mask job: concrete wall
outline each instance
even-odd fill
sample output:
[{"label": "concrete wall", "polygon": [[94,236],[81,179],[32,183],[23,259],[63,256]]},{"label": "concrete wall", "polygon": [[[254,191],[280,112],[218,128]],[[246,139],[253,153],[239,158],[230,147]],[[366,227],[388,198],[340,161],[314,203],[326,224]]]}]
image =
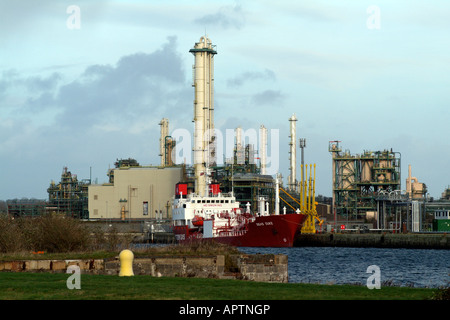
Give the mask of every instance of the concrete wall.
[{"label": "concrete wall", "polygon": [[[165,276],[170,277],[187,277],[233,279],[239,279],[263,282],[288,282],[288,260],[286,255],[247,255],[243,254],[225,257],[224,255],[210,256],[164,256],[140,258],[135,258],[133,262],[133,271],[135,275],[149,275],[157,277]],[[113,259],[95,259],[73,260],[35,260],[13,261],[0,261],[0,271],[19,272],[46,272],[65,273],[69,265],[79,265],[81,273],[118,275],[120,270],[120,262],[118,258]]]},{"label": "concrete wall", "polygon": [[369,247],[392,248],[417,248],[440,249],[450,249],[450,238],[446,233],[436,234],[359,234],[339,234],[328,233],[324,234],[318,234],[310,235],[302,234],[296,239],[295,246],[315,246],[358,247]]},{"label": "concrete wall", "polygon": [[[124,215],[125,220],[132,219],[146,219],[159,218],[160,212],[162,213],[162,218],[171,218],[172,213],[171,200],[175,193],[175,184],[181,181],[182,177],[182,168],[178,167],[167,167],[163,168],[155,167],[128,167],[114,169],[114,183],[102,185],[90,185],[88,189],[88,206],[90,219],[122,219]],[[159,211],[157,217],[155,210]]]}]

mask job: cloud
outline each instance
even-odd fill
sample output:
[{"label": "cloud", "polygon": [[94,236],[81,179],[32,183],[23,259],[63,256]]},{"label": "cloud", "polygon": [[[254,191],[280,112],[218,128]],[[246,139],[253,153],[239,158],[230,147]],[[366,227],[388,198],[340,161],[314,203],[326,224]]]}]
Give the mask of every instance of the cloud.
[{"label": "cloud", "polygon": [[35,76],[29,77],[24,80],[24,85],[29,89],[33,91],[39,92],[42,91],[46,91],[54,89],[62,78],[61,74],[56,72],[53,73],[47,77]]},{"label": "cloud", "polygon": [[70,129],[79,130],[93,127],[102,128],[117,128],[139,132],[150,126],[143,123],[158,123],[157,117],[184,117],[188,114],[186,106],[192,99],[192,89],[187,80],[182,58],[176,49],[177,43],[176,37],[168,37],[166,43],[152,53],[135,53],[121,57],[115,64],[97,64],[86,67],[82,73],[69,81],[63,82],[64,74],[55,72],[49,74],[25,75],[13,69],[3,71],[0,78],[0,115],[5,119],[12,118],[19,119],[32,118],[36,125],[43,125],[42,119],[46,118],[45,125],[57,125],[64,130]]},{"label": "cloud", "polygon": [[176,50],[176,38],[170,36],[162,48],[150,53],[136,53],[122,57],[115,65],[92,65],[86,68],[83,74],[77,79],[61,87],[56,98],[56,104],[62,108],[63,112],[59,115],[58,120],[79,127],[95,125],[108,127],[117,123],[122,123],[122,127],[131,124],[135,121],[140,120],[148,114],[156,115],[181,108],[180,98],[187,98],[187,89],[190,89],[185,79],[185,74],[181,58]]},{"label": "cloud", "polygon": [[14,69],[9,69],[2,72],[0,80],[0,116],[6,117],[11,116],[23,118],[29,112],[34,115],[46,110],[50,107],[54,106],[54,93],[58,85],[62,78],[61,74],[55,72],[49,75],[34,75],[30,76],[24,75]]},{"label": "cloud", "polygon": [[2,72],[2,77],[0,80],[0,92],[6,92],[9,88],[16,87],[22,87],[30,93],[37,92],[37,93],[54,89],[62,78],[61,74],[55,72],[47,76],[43,75],[35,76],[24,76],[20,74],[17,70],[13,69],[7,69]]},{"label": "cloud", "polygon": [[329,5],[325,6],[311,4],[307,5],[298,3],[300,4],[296,8],[291,5],[286,9],[286,13],[290,13],[298,18],[320,22],[327,22],[342,21],[345,11],[338,7]]},{"label": "cloud", "polygon": [[194,20],[195,23],[205,26],[219,26],[225,29],[232,29],[232,28],[240,30],[245,24],[246,19],[245,14],[241,6],[237,5],[233,6],[224,6],[220,8],[217,12],[212,14],[208,14]]},{"label": "cloud", "polygon": [[251,99],[252,103],[258,106],[272,105],[273,107],[279,106],[283,103],[284,97],[284,95],[278,90],[271,90],[269,89],[262,92],[253,95]]},{"label": "cloud", "polygon": [[[13,181],[20,171],[20,177],[33,175],[32,190],[39,190],[40,197],[44,194],[50,179],[58,179],[58,174],[52,177],[51,171],[59,172],[62,167],[67,165],[74,172],[89,172],[89,166],[96,164],[98,174],[103,177],[107,167],[117,158],[135,157],[142,163],[158,163],[159,125],[160,118],[167,117],[171,122],[171,129],[175,128],[172,124],[183,121],[187,126],[191,125],[193,92],[184,68],[183,60],[177,50],[177,38],[171,36],[159,48],[149,53],[139,52],[123,56],[112,64],[96,64],[85,67],[77,76],[69,78],[62,68],[61,73],[45,72],[29,75],[15,69],[0,71],[0,157],[4,159],[3,166],[14,169],[0,173],[0,181]],[[17,195],[35,196],[17,185],[13,188],[0,189],[0,198],[11,198]],[[34,177],[33,172],[37,167],[48,173]]]},{"label": "cloud", "polygon": [[254,71],[245,72],[238,75],[233,78],[227,80],[227,86],[230,87],[239,87],[243,85],[245,83],[249,81],[260,80],[269,80],[274,81],[276,78],[275,74],[272,70],[266,69],[262,72]]}]

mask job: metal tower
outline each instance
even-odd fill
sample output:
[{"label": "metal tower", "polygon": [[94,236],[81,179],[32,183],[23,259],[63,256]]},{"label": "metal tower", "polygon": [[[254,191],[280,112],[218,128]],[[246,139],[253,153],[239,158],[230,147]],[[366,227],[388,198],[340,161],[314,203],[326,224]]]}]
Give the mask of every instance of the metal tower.
[{"label": "metal tower", "polygon": [[195,90],[194,107],[194,121],[195,125],[194,134],[194,166],[196,182],[195,191],[197,194],[207,196],[207,182],[206,184],[207,174],[206,170],[209,165],[214,165],[216,162],[215,148],[214,144],[215,140],[214,131],[214,55],[217,54],[215,47],[207,36],[202,36],[200,39],[190,51],[195,57],[195,64],[193,67],[193,86]]},{"label": "metal tower", "polygon": [[288,189],[295,192],[297,191],[297,187],[296,166],[296,125],[297,119],[294,113],[290,119],[289,117],[290,125],[290,140],[289,144],[290,148],[289,155],[290,153],[290,172],[288,184]]}]

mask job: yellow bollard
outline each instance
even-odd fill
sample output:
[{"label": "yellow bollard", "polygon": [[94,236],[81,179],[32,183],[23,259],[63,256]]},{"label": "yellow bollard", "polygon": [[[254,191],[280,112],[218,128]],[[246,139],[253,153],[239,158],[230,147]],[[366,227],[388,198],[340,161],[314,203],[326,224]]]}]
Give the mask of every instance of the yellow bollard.
[{"label": "yellow bollard", "polygon": [[122,250],[119,255],[120,263],[120,269],[119,276],[134,276],[133,269],[133,262],[134,256],[133,252],[127,249],[126,250]]}]

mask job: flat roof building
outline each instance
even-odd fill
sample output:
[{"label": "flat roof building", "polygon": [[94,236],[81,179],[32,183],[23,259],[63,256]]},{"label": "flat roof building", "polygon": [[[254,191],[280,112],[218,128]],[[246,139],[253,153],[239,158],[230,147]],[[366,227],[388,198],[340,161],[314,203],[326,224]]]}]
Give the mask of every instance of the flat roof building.
[{"label": "flat roof building", "polygon": [[166,219],[172,217],[172,198],[175,193],[175,186],[182,178],[183,171],[181,167],[153,167],[128,166],[111,169],[108,173],[110,177],[110,182],[102,185],[90,185],[88,189],[88,199],[89,219],[128,220],[135,220]]}]

